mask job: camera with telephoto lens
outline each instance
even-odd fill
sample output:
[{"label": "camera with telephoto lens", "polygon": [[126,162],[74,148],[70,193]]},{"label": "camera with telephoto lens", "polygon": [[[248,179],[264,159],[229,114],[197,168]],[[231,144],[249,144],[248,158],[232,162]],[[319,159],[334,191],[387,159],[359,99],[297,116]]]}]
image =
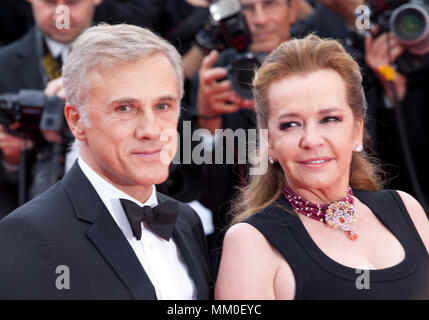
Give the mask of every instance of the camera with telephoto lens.
[{"label": "camera with telephoto lens", "polygon": [[380,27],[380,33],[387,32],[392,32],[398,42],[407,49],[395,62],[397,70],[405,74],[409,74],[417,72],[429,65],[429,0],[413,0],[409,1],[403,0],[369,0],[369,5],[371,13],[371,21]]},{"label": "camera with telephoto lens", "polygon": [[198,45],[208,51],[213,50],[221,51],[228,48],[234,48],[239,52],[234,62],[225,67],[228,71],[227,76],[231,83],[232,89],[245,99],[252,99],[251,84],[254,74],[254,70],[261,65],[261,57],[255,55],[249,51],[249,47],[252,42],[251,34],[244,15],[241,11],[241,4],[239,0],[220,0],[210,4],[209,9],[210,14],[208,23],[205,26],[196,36],[196,41]]},{"label": "camera with telephoto lens", "polygon": [[0,124],[7,128],[11,125],[18,122],[20,124],[19,128],[10,133],[16,134],[25,138],[34,139],[40,134],[40,130],[47,131],[51,131],[57,133],[65,140],[69,138],[69,133],[64,118],[64,100],[57,96],[50,97],[45,95],[43,91],[37,90],[22,89],[17,93],[6,93],[0,95]]}]

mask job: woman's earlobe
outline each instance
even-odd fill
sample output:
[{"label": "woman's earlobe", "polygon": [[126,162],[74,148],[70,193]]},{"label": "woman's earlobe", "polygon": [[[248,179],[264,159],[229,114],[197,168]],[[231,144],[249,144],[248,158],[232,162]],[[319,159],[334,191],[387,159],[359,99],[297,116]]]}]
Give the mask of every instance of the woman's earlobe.
[{"label": "woman's earlobe", "polygon": [[272,155],[275,154],[274,147],[273,149],[271,142],[270,144],[270,140],[268,136],[267,148],[268,152],[268,159],[271,164],[275,164],[273,163],[277,161],[277,160],[275,156]]}]

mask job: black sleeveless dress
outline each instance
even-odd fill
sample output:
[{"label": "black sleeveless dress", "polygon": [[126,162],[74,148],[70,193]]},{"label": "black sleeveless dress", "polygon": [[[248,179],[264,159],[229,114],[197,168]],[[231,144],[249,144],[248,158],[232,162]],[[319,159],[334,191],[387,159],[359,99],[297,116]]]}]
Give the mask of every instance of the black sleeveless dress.
[{"label": "black sleeveless dress", "polygon": [[355,196],[370,208],[377,217],[392,233],[399,240],[405,251],[405,258],[398,264],[389,268],[373,270],[359,270],[345,266],[329,258],[314,242],[297,216],[287,212],[282,208],[293,210],[283,195],[272,205],[244,221],[258,229],[265,237],[284,257],[293,271],[296,283],[295,299],[429,299],[429,256],[398,193],[392,190],[372,191],[353,190]]}]

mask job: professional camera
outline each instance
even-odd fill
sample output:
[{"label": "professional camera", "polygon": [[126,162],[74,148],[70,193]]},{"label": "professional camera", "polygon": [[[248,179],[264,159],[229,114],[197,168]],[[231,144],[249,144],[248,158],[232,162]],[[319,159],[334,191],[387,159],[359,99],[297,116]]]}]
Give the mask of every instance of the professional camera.
[{"label": "professional camera", "polygon": [[67,127],[64,121],[64,101],[57,96],[49,97],[44,94],[43,91],[22,89],[16,94],[12,94],[8,93],[0,95],[0,124],[7,127],[17,122],[21,125],[14,133],[18,134],[26,138],[34,139],[39,134],[40,130],[45,131],[51,131],[60,134],[62,138],[68,137],[68,132]]},{"label": "professional camera", "polygon": [[371,11],[371,20],[380,27],[380,32],[392,32],[396,38],[406,49],[405,53],[400,56],[395,62],[399,71],[405,74],[415,73],[429,65],[429,0],[370,0],[369,4]]},{"label": "professional camera", "polygon": [[241,96],[246,99],[252,99],[251,84],[255,69],[261,65],[263,58],[255,55],[248,50],[252,40],[251,34],[245,18],[241,10],[241,4],[239,0],[220,0],[210,4],[209,9],[210,14],[209,21],[201,31],[196,36],[196,40],[199,46],[207,50],[211,50],[215,49],[219,51],[229,48],[234,48],[239,52],[234,62],[226,67],[228,71],[228,79],[230,80],[232,88]]},{"label": "professional camera", "polygon": [[[21,156],[19,166],[19,205],[45,191],[62,177],[64,173],[64,156],[66,145],[71,141],[72,136],[64,120],[64,100],[57,96],[46,96],[41,90],[28,90],[24,89],[15,94],[8,93],[0,95],[0,124],[4,125],[12,135],[17,135],[34,141],[37,152],[37,156],[32,164],[30,173],[32,181],[27,190],[27,173],[26,156]],[[11,130],[10,126],[16,123],[20,124],[18,129]],[[41,133],[43,133],[45,139],[53,143],[44,143]]]}]

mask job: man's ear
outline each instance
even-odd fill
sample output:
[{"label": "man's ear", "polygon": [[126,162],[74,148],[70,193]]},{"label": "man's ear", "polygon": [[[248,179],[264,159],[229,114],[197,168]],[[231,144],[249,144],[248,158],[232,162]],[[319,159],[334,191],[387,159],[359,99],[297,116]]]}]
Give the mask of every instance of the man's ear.
[{"label": "man's ear", "polygon": [[86,128],[84,124],[84,120],[79,110],[76,106],[70,104],[66,104],[64,108],[64,113],[68,126],[75,138],[81,141],[85,140],[86,138],[86,132],[85,130]]}]

